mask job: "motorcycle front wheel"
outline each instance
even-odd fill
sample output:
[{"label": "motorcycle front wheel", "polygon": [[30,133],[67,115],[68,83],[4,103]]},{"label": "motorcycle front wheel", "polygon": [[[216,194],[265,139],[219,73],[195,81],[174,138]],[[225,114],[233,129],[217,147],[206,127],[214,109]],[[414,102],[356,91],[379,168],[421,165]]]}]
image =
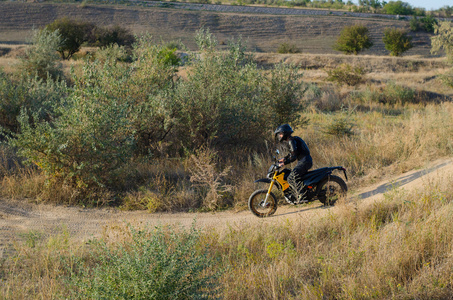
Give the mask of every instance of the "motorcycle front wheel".
[{"label": "motorcycle front wheel", "polygon": [[266,217],[270,216],[276,212],[277,208],[277,200],[274,194],[270,193],[266,203],[265,201],[268,190],[258,190],[253,192],[248,201],[248,205],[250,210],[255,216],[260,217]]},{"label": "motorcycle front wheel", "polygon": [[318,198],[320,202],[327,206],[332,206],[340,199],[346,196],[347,190],[347,186],[342,178],[334,175],[330,175],[329,177],[320,182],[318,188],[319,190],[317,198]]}]

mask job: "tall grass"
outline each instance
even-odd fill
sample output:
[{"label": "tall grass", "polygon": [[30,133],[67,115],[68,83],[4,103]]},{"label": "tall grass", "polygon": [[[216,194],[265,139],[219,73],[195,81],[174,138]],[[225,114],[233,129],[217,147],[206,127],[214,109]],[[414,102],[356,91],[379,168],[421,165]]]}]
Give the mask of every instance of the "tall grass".
[{"label": "tall grass", "polygon": [[343,165],[347,167],[352,176],[359,177],[372,173],[382,171],[384,167],[392,166],[399,171],[406,171],[415,167],[421,167],[424,163],[442,157],[451,155],[453,151],[453,143],[451,139],[453,132],[453,106],[450,102],[437,105],[428,105],[424,107],[416,106],[401,107],[399,116],[390,116],[378,111],[364,113],[356,112],[347,115],[350,123],[354,125],[351,130],[353,134],[336,136],[326,135],[321,132],[337,115],[311,114],[311,125],[305,130],[296,132],[310,142],[310,146],[314,159],[315,165]]}]

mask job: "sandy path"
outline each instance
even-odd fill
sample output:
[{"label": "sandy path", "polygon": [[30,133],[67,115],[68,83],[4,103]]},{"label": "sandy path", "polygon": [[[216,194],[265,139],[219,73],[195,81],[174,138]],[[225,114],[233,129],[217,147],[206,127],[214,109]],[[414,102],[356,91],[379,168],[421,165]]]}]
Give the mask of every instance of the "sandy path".
[{"label": "sandy path", "polygon": [[[269,222],[275,223],[288,220],[313,218],[324,214],[330,210],[335,210],[335,207],[325,208],[318,202],[309,205],[295,206],[280,206],[273,217],[262,219],[253,216],[248,210],[240,212],[229,211],[214,213],[169,213],[151,214],[142,211],[126,212],[113,209],[87,209],[76,207],[70,207],[50,205],[36,205],[22,201],[0,200],[0,259],[13,241],[19,237],[21,233],[28,233],[33,230],[43,233],[50,234],[61,231],[63,227],[67,229],[73,237],[83,240],[101,235],[103,230],[108,226],[120,222],[128,222],[133,224],[146,223],[153,225],[162,224],[180,224],[188,227],[196,220],[197,226],[210,227],[238,227]],[[365,206],[380,200],[385,192],[395,187],[403,188],[409,190],[420,188],[427,182],[453,175],[453,158],[437,160],[424,169],[412,171],[368,187],[350,195],[348,201],[355,199],[359,206]]]}]

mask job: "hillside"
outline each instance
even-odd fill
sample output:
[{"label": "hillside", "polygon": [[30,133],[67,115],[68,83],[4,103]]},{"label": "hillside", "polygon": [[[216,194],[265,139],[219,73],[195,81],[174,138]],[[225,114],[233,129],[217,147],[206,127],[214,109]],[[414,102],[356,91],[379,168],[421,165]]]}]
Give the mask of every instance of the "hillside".
[{"label": "hillside", "polygon": [[[375,17],[351,16],[346,14],[339,16],[334,14],[320,15],[281,15],[282,8],[272,14],[273,10],[265,10],[261,12],[259,8],[254,9],[257,13],[247,13],[244,7],[244,13],[236,12],[229,12],[227,8],[219,12],[189,10],[187,5],[183,6],[166,5],[162,7],[118,6],[100,5],[88,5],[82,7],[76,4],[29,3],[7,2],[0,2],[0,10],[2,14],[0,21],[0,43],[21,43],[25,42],[32,28],[39,28],[59,18],[66,17],[90,21],[103,26],[117,24],[126,27],[136,34],[147,32],[152,34],[155,38],[165,41],[180,40],[191,49],[195,49],[194,36],[195,31],[204,26],[214,33],[221,45],[225,47],[229,39],[241,36],[247,43],[249,50],[260,52],[275,52],[279,45],[284,42],[289,42],[295,45],[304,53],[339,53],[332,50],[332,46],[343,27],[359,23],[368,27],[373,38],[374,46],[363,54],[383,55],[387,54],[382,41],[383,30],[387,27],[409,28],[409,21]],[[412,33],[414,48],[407,52],[407,55],[418,55],[429,56],[430,44],[429,34],[424,33]],[[295,9],[288,9],[289,13],[300,11]],[[234,7],[236,11],[241,8]]]}]

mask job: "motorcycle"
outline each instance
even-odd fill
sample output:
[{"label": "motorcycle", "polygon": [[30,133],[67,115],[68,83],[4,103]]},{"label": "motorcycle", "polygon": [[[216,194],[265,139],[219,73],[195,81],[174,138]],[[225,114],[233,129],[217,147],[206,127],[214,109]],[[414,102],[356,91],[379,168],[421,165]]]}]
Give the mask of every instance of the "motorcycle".
[{"label": "motorcycle", "polygon": [[293,205],[312,202],[318,200],[326,206],[333,206],[338,199],[345,197],[348,189],[344,180],[340,177],[332,174],[335,170],[343,171],[346,181],[348,180],[345,168],[341,166],[320,168],[306,173],[301,179],[303,186],[300,192],[290,185],[287,180],[291,170],[287,168],[282,168],[279,164],[277,158],[271,166],[268,171],[267,178],[258,179],[254,183],[265,183],[270,184],[268,189],[260,189],[253,192],[249,198],[248,205],[251,212],[258,217],[267,217],[273,215],[277,209],[277,199],[275,195],[272,191],[273,186],[276,186],[279,190],[283,192],[284,197],[287,202]]}]

